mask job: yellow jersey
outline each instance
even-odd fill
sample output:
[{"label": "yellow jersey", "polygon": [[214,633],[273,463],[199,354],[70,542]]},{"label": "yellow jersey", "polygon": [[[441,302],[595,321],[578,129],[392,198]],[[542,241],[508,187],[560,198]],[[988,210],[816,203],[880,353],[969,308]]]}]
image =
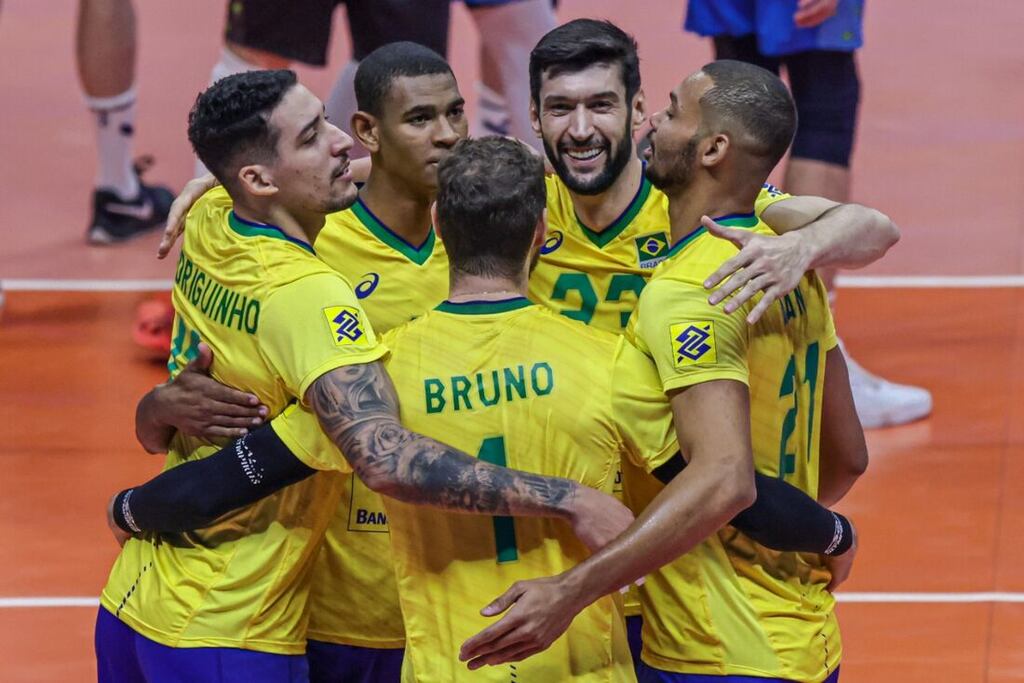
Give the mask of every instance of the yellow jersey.
[{"label": "yellow jersey", "polygon": [[[325,546],[314,564],[308,638],[323,642],[373,648],[402,648],[405,638],[395,579],[386,512],[381,497],[365,486],[354,473],[344,475],[342,498],[325,536]],[[330,215],[314,246],[325,263],[355,284],[355,291],[374,329],[381,334],[430,310],[446,297],[448,290],[448,259],[432,228],[423,244],[415,248],[386,227],[360,199],[350,209]]]},{"label": "yellow jersey", "polygon": [[[581,326],[523,298],[495,302],[445,303],[422,317],[385,335],[392,352],[387,367],[401,401],[403,424],[494,464],[571,479],[610,493],[619,460],[623,457],[650,471],[678,452],[670,409],[650,360],[621,337]],[[518,580],[561,573],[587,557],[588,552],[563,520],[456,514],[386,499],[407,637],[403,681],[423,683],[469,681],[635,681],[618,595],[601,598],[579,614],[566,633],[547,650],[516,664],[470,671],[457,658],[462,642],[494,621],[479,615],[479,609]]]},{"label": "yellow jersey", "polygon": [[[824,284],[812,273],[804,277],[797,289],[773,305],[757,323],[749,327],[744,318],[757,301],[751,301],[732,314],[708,303],[703,280],[738,249],[698,228],[669,248],[642,296],[626,335],[655,361],[665,392],[713,380],[732,379],[749,385],[753,452],[757,471],[784,479],[816,498],[818,484],[820,413],[825,355],[837,342]],[[644,620],[644,661],[655,668],[678,673],[751,676],[812,682],[824,680],[838,666],[842,651],[832,596],[825,588],[830,576],[817,555],[775,552],[761,546],[728,525],[687,554],[649,576],[641,590]],[[642,510],[661,488],[651,477],[625,467],[625,493],[630,506]],[[752,213],[717,219],[722,223],[770,234],[770,229]]]},{"label": "yellow jersey", "polygon": [[[665,259],[671,244],[667,197],[644,177],[631,202],[619,217],[599,233],[585,225],[576,215],[569,190],[563,181],[554,174],[546,177],[548,234],[536,267],[530,277],[530,299],[549,307],[567,317],[609,332],[622,333],[632,314],[640,294],[657,265]],[[767,207],[791,196],[766,183],[757,197],[755,210],[758,215]],[[626,598],[627,615],[640,614],[639,600],[632,588]],[[622,476],[620,472],[616,477],[615,495],[622,496]]]},{"label": "yellow jersey", "polygon": [[[200,340],[213,348],[212,376],[220,382],[257,395],[272,417],[300,405],[308,387],[320,376],[334,368],[379,360],[384,354],[349,283],[321,262],[307,243],[291,238],[273,226],[250,223],[235,216],[229,196],[220,188],[202,197],[192,209],[174,279],[173,302],[176,311],[169,368],[174,376],[196,355]],[[136,632],[171,647],[228,647],[298,655],[305,651],[306,600],[314,557],[341,491],[337,472],[350,471],[342,455],[327,443],[315,451],[302,447],[303,437],[282,424],[273,428],[306,464],[322,472],[223,517],[207,528],[182,534],[149,534],[128,541],[117,558],[101,597],[102,605]],[[172,440],[164,468],[210,455],[222,445],[178,434]]]},{"label": "yellow jersey", "polygon": [[[640,294],[657,265],[666,258],[671,242],[667,197],[644,177],[634,197],[620,217],[602,231],[596,232],[582,223],[576,215],[568,188],[557,176],[546,176],[548,234],[529,282],[529,298],[549,307],[570,318],[610,332],[621,333],[634,310]],[[756,200],[755,212],[759,215],[771,204],[791,197],[766,182]]]}]

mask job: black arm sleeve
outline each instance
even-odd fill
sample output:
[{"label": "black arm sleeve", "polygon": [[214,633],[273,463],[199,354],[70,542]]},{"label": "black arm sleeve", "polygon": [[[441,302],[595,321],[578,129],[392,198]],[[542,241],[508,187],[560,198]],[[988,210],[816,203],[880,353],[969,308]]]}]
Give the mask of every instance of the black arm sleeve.
[{"label": "black arm sleeve", "polygon": [[145,531],[164,532],[182,532],[204,527],[231,510],[253,503],[289,485],[304,479],[316,472],[294,456],[268,424],[203,459],[187,462],[164,472],[143,485],[121,492],[114,501],[113,510],[115,522],[125,531],[136,533]]},{"label": "black arm sleeve", "polygon": [[[730,523],[745,534],[762,545],[775,550],[837,555],[846,551],[852,544],[853,536],[849,521],[844,517],[822,506],[804,492],[780,479],[755,472],[755,482],[757,497],[755,503],[737,515]],[[687,461],[678,453],[652,473],[666,484],[685,468]]]}]

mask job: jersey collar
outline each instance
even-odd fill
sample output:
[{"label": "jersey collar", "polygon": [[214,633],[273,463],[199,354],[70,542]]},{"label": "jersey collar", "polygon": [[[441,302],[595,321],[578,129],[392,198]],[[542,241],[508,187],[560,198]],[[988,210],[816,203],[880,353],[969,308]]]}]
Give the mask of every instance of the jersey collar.
[{"label": "jersey collar", "polygon": [[419,247],[415,247],[385,225],[372,212],[363,202],[361,198],[357,198],[351,209],[356,216],[369,231],[382,242],[418,265],[422,265],[429,259],[433,252],[436,239],[435,233],[432,226],[425,241]]},{"label": "jersey collar", "polygon": [[606,228],[600,232],[596,232],[584,224],[574,210],[574,216],[578,225],[586,237],[599,248],[603,248],[625,230],[641,211],[651,192],[652,186],[646,175],[645,168],[641,183],[636,193],[624,211]]},{"label": "jersey collar", "polygon": [[534,304],[525,297],[515,297],[509,299],[490,301],[471,301],[454,303],[446,300],[437,306],[435,310],[448,313],[463,315],[479,315],[504,313],[528,307]]},{"label": "jersey collar", "polygon": [[232,209],[228,216],[228,224],[234,232],[247,237],[260,236],[284,240],[294,244],[315,255],[313,247],[305,241],[287,235],[280,227],[269,224],[258,223],[246,220],[238,216]]},{"label": "jersey collar", "polygon": [[[714,221],[722,225],[739,228],[753,228],[757,226],[760,221],[752,211],[751,213],[737,213],[713,218]],[[708,231],[702,224],[671,246],[665,258],[667,259],[674,257],[695,240]]]}]

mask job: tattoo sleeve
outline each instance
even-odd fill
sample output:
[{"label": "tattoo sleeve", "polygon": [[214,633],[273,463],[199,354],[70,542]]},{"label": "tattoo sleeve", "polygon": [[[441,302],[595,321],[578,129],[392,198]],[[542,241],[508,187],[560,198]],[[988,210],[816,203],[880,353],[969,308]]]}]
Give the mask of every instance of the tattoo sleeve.
[{"label": "tattoo sleeve", "polygon": [[488,464],[447,445],[407,429],[400,423],[398,398],[389,377],[380,362],[338,368],[320,377],[309,390],[309,400],[325,432],[340,449],[364,483],[379,493],[407,502],[469,513],[518,516],[567,516],[578,485],[571,480],[543,476]]}]

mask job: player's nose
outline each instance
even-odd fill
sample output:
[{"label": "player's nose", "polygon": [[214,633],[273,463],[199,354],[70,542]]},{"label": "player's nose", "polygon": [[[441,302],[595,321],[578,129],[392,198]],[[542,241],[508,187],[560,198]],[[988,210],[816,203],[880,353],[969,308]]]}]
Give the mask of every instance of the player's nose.
[{"label": "player's nose", "polygon": [[572,138],[579,141],[583,141],[588,139],[593,135],[594,130],[591,118],[589,112],[585,106],[581,104],[574,109],[570,116],[570,122],[569,133]]},{"label": "player's nose", "polygon": [[348,153],[354,144],[352,138],[346,133],[336,126],[331,126],[332,130],[331,132],[334,137],[332,140],[331,152],[333,156],[342,156]]}]

